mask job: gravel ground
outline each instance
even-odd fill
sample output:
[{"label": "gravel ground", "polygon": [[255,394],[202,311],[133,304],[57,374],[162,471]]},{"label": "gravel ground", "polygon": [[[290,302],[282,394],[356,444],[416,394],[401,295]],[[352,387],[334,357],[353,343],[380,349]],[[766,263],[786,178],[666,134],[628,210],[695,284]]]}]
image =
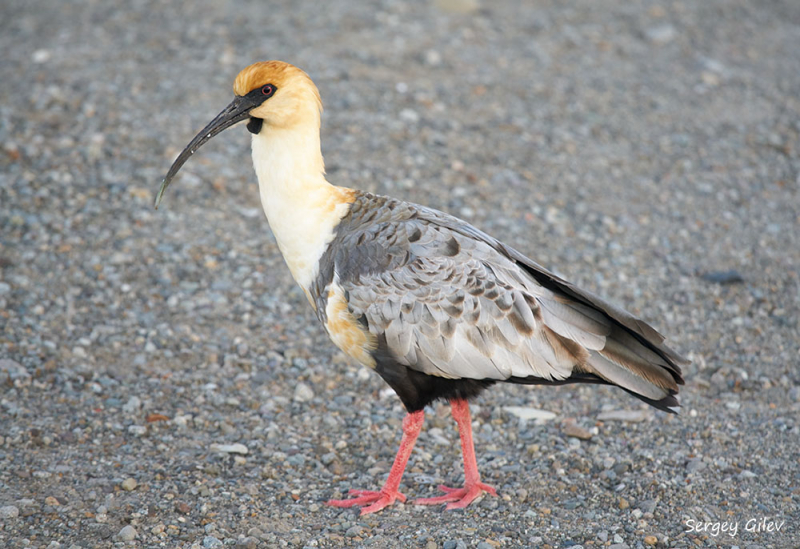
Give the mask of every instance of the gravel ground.
[{"label": "gravel ground", "polygon": [[[431,549],[518,547],[800,547],[800,378],[798,344],[800,309],[800,5],[794,0],[544,2],[398,1],[257,2],[252,0],[4,2],[0,6],[0,493],[0,547],[417,547]],[[690,359],[680,417],[653,412],[618,390],[594,387],[496,387],[476,402],[474,428],[481,472],[500,492],[460,512],[402,504],[368,517],[322,505],[351,489],[382,484],[399,440],[402,406],[375,375],[349,362],[328,340],[285,267],[260,209],[246,131],[242,127],[218,137],[185,167],[157,213],[151,204],[163,173],[192,135],[230,101],[232,79],[244,65],[273,57],[304,67],[319,84],[325,103],[323,146],[331,181],[431,205],[463,217],[562,274],[653,322]],[[436,484],[462,481],[457,433],[446,406],[432,408],[402,486],[410,497],[434,495]],[[763,519],[782,525],[779,531],[759,531]],[[525,419],[537,409],[552,412],[549,417]]]}]

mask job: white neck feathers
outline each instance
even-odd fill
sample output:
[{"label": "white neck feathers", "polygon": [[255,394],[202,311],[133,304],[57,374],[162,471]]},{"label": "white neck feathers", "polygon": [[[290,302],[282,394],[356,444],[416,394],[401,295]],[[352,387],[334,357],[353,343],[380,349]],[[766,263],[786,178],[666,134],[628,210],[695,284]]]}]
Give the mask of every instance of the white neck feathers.
[{"label": "white neck feathers", "polygon": [[261,133],[252,136],[253,162],[258,179],[262,205],[281,252],[295,280],[303,289],[308,290],[318,272],[319,260],[333,237],[335,228],[353,200],[353,191],[333,186],[324,178],[324,164],[320,149],[319,120],[318,115],[315,122],[280,128],[268,126],[266,120]]}]

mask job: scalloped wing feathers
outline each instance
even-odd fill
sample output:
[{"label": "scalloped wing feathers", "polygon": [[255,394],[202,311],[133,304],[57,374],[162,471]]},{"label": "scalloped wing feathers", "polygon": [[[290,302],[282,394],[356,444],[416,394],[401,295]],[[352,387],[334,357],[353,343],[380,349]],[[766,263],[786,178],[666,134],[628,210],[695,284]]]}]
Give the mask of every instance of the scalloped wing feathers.
[{"label": "scalloped wing feathers", "polygon": [[684,360],[663,344],[664,338],[646,323],[551,274],[526,257],[458,219],[432,209],[359,192],[348,215],[341,222],[331,247],[336,283],[342,287],[350,311],[377,340],[384,341],[388,351],[399,363],[422,373],[452,379],[501,380],[535,378],[555,382],[566,380],[574,374],[590,374],[655,402],[676,393],[682,381],[677,363]]}]

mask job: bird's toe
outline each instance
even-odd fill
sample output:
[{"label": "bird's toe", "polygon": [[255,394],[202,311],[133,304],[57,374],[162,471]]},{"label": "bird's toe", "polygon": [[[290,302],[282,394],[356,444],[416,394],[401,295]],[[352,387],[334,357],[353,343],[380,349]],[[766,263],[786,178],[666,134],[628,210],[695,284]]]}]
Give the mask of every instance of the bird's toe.
[{"label": "bird's toe", "polygon": [[392,504],[397,500],[404,503],[407,497],[399,492],[361,490],[352,489],[347,493],[351,496],[356,496],[351,499],[345,499],[337,500],[333,499],[326,502],[327,505],[335,507],[347,508],[357,506],[362,506],[361,515],[379,511]]},{"label": "bird's toe", "polygon": [[497,492],[493,487],[481,482],[477,482],[461,488],[453,488],[445,486],[438,486],[445,494],[441,496],[418,499],[413,503],[423,505],[433,505],[447,503],[447,510],[467,507],[473,501],[485,492],[497,497]]}]

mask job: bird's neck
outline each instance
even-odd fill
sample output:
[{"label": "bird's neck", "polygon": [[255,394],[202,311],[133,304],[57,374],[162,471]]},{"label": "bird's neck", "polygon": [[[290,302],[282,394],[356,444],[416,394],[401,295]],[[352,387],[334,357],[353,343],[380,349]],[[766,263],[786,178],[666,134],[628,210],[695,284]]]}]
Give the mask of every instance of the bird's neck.
[{"label": "bird's neck", "polygon": [[252,138],[252,150],[254,166],[258,179],[262,205],[281,252],[296,282],[307,291],[318,272],[319,261],[333,237],[336,226],[346,213],[353,198],[353,191],[331,185],[324,177],[324,164],[320,149],[319,122],[287,128],[266,127]]}]

